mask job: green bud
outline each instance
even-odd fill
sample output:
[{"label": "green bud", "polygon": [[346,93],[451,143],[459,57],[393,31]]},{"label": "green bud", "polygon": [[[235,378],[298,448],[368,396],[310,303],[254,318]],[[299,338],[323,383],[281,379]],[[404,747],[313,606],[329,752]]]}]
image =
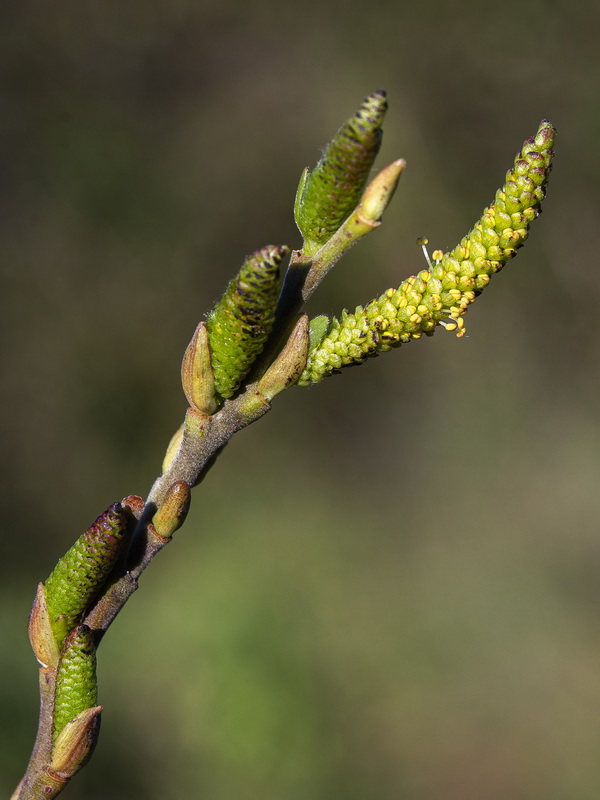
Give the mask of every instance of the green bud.
[{"label": "green bud", "polygon": [[29,637],[32,648],[39,663],[44,667],[56,667],[59,659],[59,648],[52,627],[47,605],[44,585],[39,583],[29,620]]},{"label": "green bud", "polygon": [[164,539],[169,539],[181,526],[185,520],[190,506],[191,498],[190,488],[186,481],[181,480],[175,483],[171,486],[166,495],[159,508],[152,519],[152,523],[157,534]]},{"label": "green bud", "polygon": [[[535,137],[526,140],[507,176],[505,185],[496,193],[495,202],[485,210],[473,228],[454,249],[436,259],[431,268],[405,280],[398,289],[390,289],[365,307],[358,306],[353,314],[344,311],[341,320],[332,319],[329,330],[318,345],[311,349],[306,368],[297,384],[304,385],[315,383],[343,366],[361,363],[369,356],[386,351],[424,335],[431,335],[439,324],[461,337],[465,332],[463,317],[468,308],[489,282],[490,275],[500,270],[527,238],[530,223],[539,213],[552,163],[555,129],[544,119]],[[534,191],[528,191],[531,184],[535,185]]]},{"label": "green bud", "polygon": [[302,177],[296,198],[295,209],[296,223],[304,238],[303,255],[312,256],[334,234],[357,205],[380,147],[382,136],[382,122],[387,109],[386,91],[379,90],[367,97],[355,114],[344,123],[326,149],[324,154],[311,174]]},{"label": "green bud", "polygon": [[361,199],[359,207],[360,215],[363,219],[376,223],[380,221],[396,190],[402,172],[407,163],[404,159],[398,159],[379,172],[368,185]]},{"label": "green bud", "polygon": [[65,724],[55,738],[50,766],[53,771],[69,779],[75,775],[87,762],[91,756],[96,743],[99,731],[102,706],[96,706],[87,708]]},{"label": "green bud", "polygon": [[65,639],[57,672],[54,711],[54,720],[53,737],[55,741],[66,725],[84,711],[97,706],[96,657],[92,631],[87,625],[78,625]]},{"label": "green bud", "polygon": [[309,345],[308,318],[304,313],[299,319],[280,353],[257,383],[257,390],[269,403],[277,394],[295,384],[306,366]]},{"label": "green bud", "polygon": [[211,364],[211,357],[206,322],[200,322],[185,352],[181,370],[182,384],[187,401],[193,409],[209,415],[217,410],[217,399],[215,393],[215,381]]},{"label": "green bud", "polygon": [[294,204],[294,217],[297,221],[298,216],[301,212],[301,208],[304,195],[308,180],[311,172],[307,166],[302,172],[296,192]]},{"label": "green bud", "polygon": [[81,620],[85,612],[106,581],[121,552],[127,529],[127,516],[120,503],[114,503],[84,532],[66,554],[61,558],[45,583],[46,600],[51,626],[59,646],[61,645],[69,631]]},{"label": "green bud", "polygon": [[224,295],[208,318],[207,325],[216,390],[221,397],[227,398],[232,396],[262,350],[272,328],[280,287],[280,264],[290,249],[284,246],[268,246],[250,255],[245,261],[237,277],[231,281]]}]

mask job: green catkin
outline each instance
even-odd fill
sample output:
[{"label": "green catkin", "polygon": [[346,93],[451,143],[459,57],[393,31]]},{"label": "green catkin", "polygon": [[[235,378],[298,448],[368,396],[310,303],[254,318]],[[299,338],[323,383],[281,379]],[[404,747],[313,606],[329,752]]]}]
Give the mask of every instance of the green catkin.
[{"label": "green catkin", "polygon": [[45,583],[47,605],[53,632],[60,646],[71,629],[80,621],[91,602],[98,593],[119,557],[125,538],[127,526],[127,516],[120,503],[114,503],[82,534],[66,554],[61,558]]},{"label": "green catkin", "polygon": [[229,284],[225,293],[207,320],[207,326],[216,390],[221,397],[227,398],[232,396],[262,350],[272,328],[281,282],[279,267],[283,259],[289,252],[289,248],[282,246],[267,246],[247,257],[239,273]]},{"label": "green catkin", "polygon": [[382,132],[381,126],[387,109],[386,91],[378,90],[366,98],[353,116],[344,123],[326,149],[323,156],[300,189],[295,211],[296,223],[304,238],[303,254],[307,256],[313,255],[337,230],[354,209],[358,203],[381,144]]},{"label": "green catkin", "polygon": [[92,632],[87,625],[78,625],[65,639],[56,677],[56,691],[55,696],[53,737],[54,741],[67,723],[83,711],[97,705],[96,656]]},{"label": "green catkin", "polygon": [[344,366],[362,363],[369,356],[384,352],[424,335],[432,335],[437,325],[442,324],[460,336],[464,334],[463,317],[469,306],[488,284],[491,275],[500,270],[527,238],[530,223],[539,215],[551,166],[556,131],[547,120],[543,120],[536,135],[525,142],[494,201],[471,230],[454,249],[442,255],[429,270],[424,270],[404,281],[398,289],[390,289],[365,307],[358,306],[354,313],[342,312],[341,320],[334,318],[322,340],[311,352],[305,369],[298,383],[305,386],[316,382]]}]

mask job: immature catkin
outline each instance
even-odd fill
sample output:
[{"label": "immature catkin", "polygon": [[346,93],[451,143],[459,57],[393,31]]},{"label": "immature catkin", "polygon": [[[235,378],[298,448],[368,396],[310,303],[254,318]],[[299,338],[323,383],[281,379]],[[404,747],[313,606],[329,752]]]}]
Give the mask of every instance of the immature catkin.
[{"label": "immature catkin", "polygon": [[56,678],[53,737],[55,739],[65,725],[84,710],[97,705],[96,658],[92,632],[87,625],[79,625],[65,638]]},{"label": "immature catkin", "polygon": [[60,647],[68,633],[82,618],[88,607],[103,585],[119,556],[124,542],[127,526],[127,516],[120,503],[114,503],[79,537],[75,543],[60,560],[45,583],[46,599],[52,629]]},{"label": "immature catkin", "polygon": [[344,123],[326,149],[322,158],[300,187],[295,210],[296,223],[305,240],[303,251],[305,255],[313,255],[337,230],[354,209],[359,201],[383,138],[381,126],[388,106],[385,90],[378,90],[366,98],[353,116]]},{"label": "immature catkin", "polygon": [[341,320],[333,318],[321,342],[311,350],[306,367],[298,383],[304,385],[315,383],[344,366],[361,363],[370,355],[389,350],[413,339],[432,334],[438,324],[443,324],[450,330],[456,330],[459,336],[464,333],[463,317],[469,306],[488,284],[491,275],[500,270],[527,238],[530,223],[539,215],[553,156],[552,146],[555,138],[555,129],[547,120],[543,120],[536,135],[525,142],[494,201],[471,230],[454,249],[446,253],[428,270],[424,270],[404,281],[398,289],[390,289],[364,307],[358,306],[353,314],[343,310]]},{"label": "immature catkin", "polygon": [[230,282],[225,293],[207,320],[207,326],[216,390],[223,399],[232,396],[262,350],[273,325],[276,306],[280,289],[280,264],[289,251],[287,247],[270,245],[248,256],[236,278]]}]

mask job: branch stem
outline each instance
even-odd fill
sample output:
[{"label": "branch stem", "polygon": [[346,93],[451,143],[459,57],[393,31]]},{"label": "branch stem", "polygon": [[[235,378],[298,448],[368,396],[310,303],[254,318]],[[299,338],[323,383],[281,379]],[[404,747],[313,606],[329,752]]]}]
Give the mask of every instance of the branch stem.
[{"label": "branch stem", "polygon": [[163,547],[169,543],[170,539],[159,536],[151,522],[156,511],[161,505],[171,486],[178,481],[185,481],[191,486],[197,485],[214,462],[216,457],[234,433],[263,416],[270,408],[270,403],[257,391],[256,384],[251,384],[244,393],[235,399],[226,401],[222,409],[213,416],[207,416],[191,409],[187,410],[182,441],[172,463],[164,474],[157,479],[151,489],[133,535],[130,550],[124,565],[92,607],[84,621],[95,633],[98,642],[138,586],[138,578]]},{"label": "branch stem", "polygon": [[39,798],[48,796],[39,793],[39,783],[43,778],[44,769],[51,761],[54,701],[57,667],[42,667],[39,671],[40,701],[40,708],[38,729],[31,757],[25,774],[20,785],[19,791],[16,795],[17,800],[35,800]]}]

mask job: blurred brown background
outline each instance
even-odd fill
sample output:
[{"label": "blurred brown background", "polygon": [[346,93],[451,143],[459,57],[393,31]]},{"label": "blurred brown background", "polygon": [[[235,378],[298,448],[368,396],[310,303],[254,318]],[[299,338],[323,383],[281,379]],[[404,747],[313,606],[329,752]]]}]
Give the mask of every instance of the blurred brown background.
[{"label": "blurred brown background", "polygon": [[596,800],[600,785],[600,640],[598,625],[600,414],[597,402],[600,338],[595,321],[600,295],[598,40],[600,13],[595,2],[369,2],[120,2],[3,0],[0,9],[0,269],[2,273],[2,510],[0,790],[8,795],[25,766],[37,721],[36,668],[26,637],[26,621],[36,583],[105,506],[128,493],[146,493],[185,406],[178,382],[180,358],[196,323],[214,302],[246,253],[269,242],[300,243],[290,212],[299,174],[366,94],[382,85],[391,100],[379,165],[406,156],[409,165],[381,230],[350,253],[323,285],[310,310],[331,313],[367,300],[424,266],[414,240],[426,233],[433,249],[453,246],[491,200],[522,141],[548,116],[559,129],[556,164],[544,212],[526,246],[469,312],[465,340],[442,332],[308,389],[294,389],[277,399],[273,413],[234,439],[196,495],[188,523],[147,574],[99,653],[100,700],[105,706],[102,736],[94,759],[68,790],[69,798],[256,800]]}]

